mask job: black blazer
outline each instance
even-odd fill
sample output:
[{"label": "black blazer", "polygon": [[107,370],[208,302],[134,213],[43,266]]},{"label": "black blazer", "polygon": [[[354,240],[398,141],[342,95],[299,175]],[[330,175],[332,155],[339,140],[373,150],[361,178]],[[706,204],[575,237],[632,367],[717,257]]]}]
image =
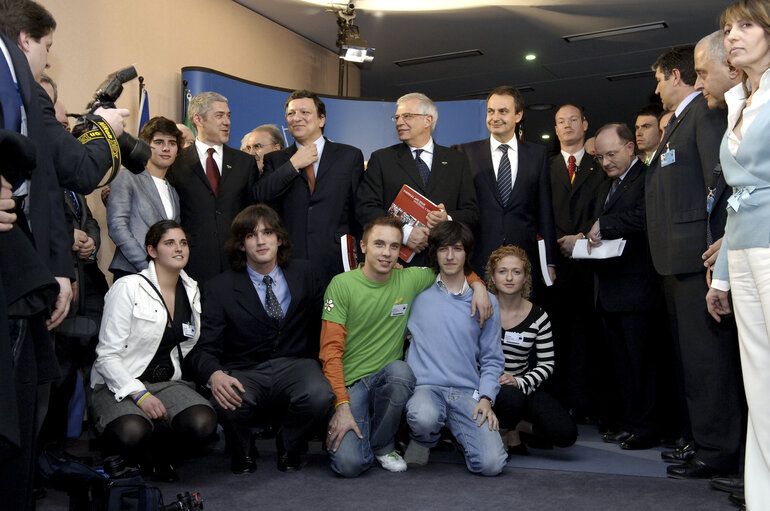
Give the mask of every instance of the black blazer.
[{"label": "black blazer", "polygon": [[612,184],[610,180],[605,181],[600,187],[598,192],[595,215],[599,219],[602,238],[608,240],[622,238],[626,240],[624,251],[620,257],[594,261],[594,272],[596,277],[595,296],[604,310],[611,312],[625,312],[655,309],[661,302],[661,292],[659,279],[652,266],[645,230],[644,192],[646,165],[638,159],[628,172],[606,205],[604,204]]},{"label": "black blazer", "polygon": [[181,152],[169,172],[168,179],[179,195],[181,224],[186,232],[190,247],[190,259],[185,271],[201,284],[230,267],[224,252],[224,245],[229,237],[232,220],[243,209],[253,203],[253,187],[259,175],[255,159],[248,154],[223,145],[223,166],[219,189],[219,194],[215,197],[201,164],[194,144]]},{"label": "black blazer", "polygon": [[[356,216],[362,225],[375,218],[387,216],[387,211],[403,185],[406,184],[437,204],[443,203],[453,220],[462,222],[472,229],[477,225],[479,212],[473,180],[467,157],[458,151],[436,144],[434,139],[434,152],[431,172],[427,187],[424,186],[410,149],[404,142],[375,151],[371,156],[365,174],[358,191],[358,203],[356,207]],[[426,259],[416,256],[411,264],[421,264]]]},{"label": "black blazer", "polygon": [[574,183],[570,183],[568,171],[560,151],[552,158],[550,171],[556,235],[557,239],[563,236],[576,234],[580,232],[587,232],[593,224],[599,185],[608,180],[606,175],[590,154],[585,153],[577,168]]},{"label": "black blazer", "polygon": [[525,250],[534,267],[538,267],[537,235],[541,236],[546,242],[546,256],[548,264],[555,264],[554,256],[557,252],[550,182],[547,165],[546,149],[542,146],[526,142],[517,141],[518,168],[509,204],[504,208],[499,195],[491,155],[490,138],[460,145],[456,148],[467,155],[472,173],[481,216],[475,232],[475,248],[473,261],[474,271],[483,278],[489,254],[502,245],[517,245]]},{"label": "black blazer", "polygon": [[[726,127],[726,117],[723,110],[709,110],[706,100],[699,94],[684,109],[666,133],[647,171],[645,195],[648,238],[655,269],[662,275],[693,273],[706,271],[700,256],[706,249],[706,207],[707,187],[714,182],[714,170],[719,164],[719,146]],[[675,151],[675,163],[661,167],[661,154],[670,149]],[[712,224],[712,230],[723,231],[724,225]],[[725,216],[717,214],[720,222]]]},{"label": "black blazer", "polygon": [[287,357],[317,358],[319,353],[321,292],[314,284],[309,262],[301,260],[292,260],[283,270],[291,295],[291,302],[284,318],[280,322],[268,317],[246,270],[236,271],[230,270],[211,279],[204,288],[202,299],[201,334],[196,346],[185,358],[185,364],[197,382],[203,385],[207,383],[212,373],[220,369],[245,369],[272,358]]},{"label": "black blazer", "polygon": [[289,161],[297,150],[296,145],[265,155],[263,174],[256,185],[256,200],[270,205],[280,214],[293,245],[293,257],[310,260],[319,283],[325,287],[335,275],[343,271],[340,246],[340,237],[345,234],[353,235],[360,241],[361,227],[355,217],[356,192],[363,176],[363,156],[360,150],[351,146],[332,142],[326,139],[316,178],[314,192],[311,197],[304,170],[297,171]]}]

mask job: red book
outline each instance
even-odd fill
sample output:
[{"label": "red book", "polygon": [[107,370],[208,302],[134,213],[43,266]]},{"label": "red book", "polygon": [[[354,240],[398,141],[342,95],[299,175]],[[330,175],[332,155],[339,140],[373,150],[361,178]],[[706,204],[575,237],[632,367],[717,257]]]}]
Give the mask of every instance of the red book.
[{"label": "red book", "polygon": [[[439,211],[439,207],[428,199],[407,185],[403,185],[393,202],[388,211],[389,216],[395,217],[399,218],[404,225],[427,227],[427,213],[434,211]],[[402,245],[398,256],[407,263],[411,261],[415,252],[405,245]]]},{"label": "red book", "polygon": [[343,234],[340,239],[341,252],[343,267],[345,272],[353,270],[358,267],[358,262],[356,248],[356,238],[348,234]]}]

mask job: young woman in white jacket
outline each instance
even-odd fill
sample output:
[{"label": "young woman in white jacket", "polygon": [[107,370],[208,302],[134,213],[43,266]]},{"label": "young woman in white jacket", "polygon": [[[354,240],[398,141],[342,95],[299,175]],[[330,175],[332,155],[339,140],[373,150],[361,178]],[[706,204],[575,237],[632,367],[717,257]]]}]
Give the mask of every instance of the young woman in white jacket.
[{"label": "young woman in white jacket", "polygon": [[164,220],[151,226],[145,238],[149,267],[138,274],[124,277],[115,282],[105,298],[105,306],[91,379],[93,390],[90,403],[97,430],[103,433],[105,455],[120,454],[130,462],[138,463],[156,479],[173,481],[178,479],[170,462],[169,437],[160,433],[172,429],[174,438],[187,443],[200,441],[211,435],[216,429],[216,415],[208,401],[195,391],[193,384],[182,380],[182,359],[195,345],[200,334],[200,293],[196,282],[183,271],[189,257],[189,250],[185,234],[179,224],[172,220]]}]

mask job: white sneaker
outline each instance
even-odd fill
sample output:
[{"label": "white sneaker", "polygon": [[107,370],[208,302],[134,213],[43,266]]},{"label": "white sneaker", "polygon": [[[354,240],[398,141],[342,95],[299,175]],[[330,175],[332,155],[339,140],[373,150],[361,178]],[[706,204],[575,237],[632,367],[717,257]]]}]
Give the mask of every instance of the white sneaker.
[{"label": "white sneaker", "polygon": [[407,470],[407,465],[403,458],[394,450],[386,455],[374,456],[384,469],[391,472],[402,472]]}]

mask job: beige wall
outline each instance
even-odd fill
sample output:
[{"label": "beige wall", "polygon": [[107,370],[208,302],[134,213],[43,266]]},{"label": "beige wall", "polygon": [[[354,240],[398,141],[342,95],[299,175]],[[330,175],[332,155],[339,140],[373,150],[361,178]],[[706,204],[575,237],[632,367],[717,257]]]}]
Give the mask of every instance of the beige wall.
[{"label": "beige wall", "polygon": [[[255,82],[292,89],[307,88],[323,94],[337,94],[339,58],[335,54],[230,0],[37,0],[54,14],[57,24],[48,72],[58,84],[62,101],[72,113],[79,111],[87,104],[96,88],[109,73],[133,63],[144,78],[149,94],[151,115],[160,115],[179,120],[181,116],[181,68],[187,66],[206,67]],[[89,203],[102,229],[103,243],[99,256],[101,268],[107,268],[112,257],[113,248],[107,236],[104,208],[99,200],[98,191],[89,197]],[[126,85],[117,106],[132,109],[127,131],[135,133],[138,102],[138,82],[134,80]],[[360,96],[360,71],[351,65],[348,96]],[[320,20],[328,23],[330,32],[336,30],[334,18],[330,15]],[[262,123],[255,118],[255,125]]]}]

